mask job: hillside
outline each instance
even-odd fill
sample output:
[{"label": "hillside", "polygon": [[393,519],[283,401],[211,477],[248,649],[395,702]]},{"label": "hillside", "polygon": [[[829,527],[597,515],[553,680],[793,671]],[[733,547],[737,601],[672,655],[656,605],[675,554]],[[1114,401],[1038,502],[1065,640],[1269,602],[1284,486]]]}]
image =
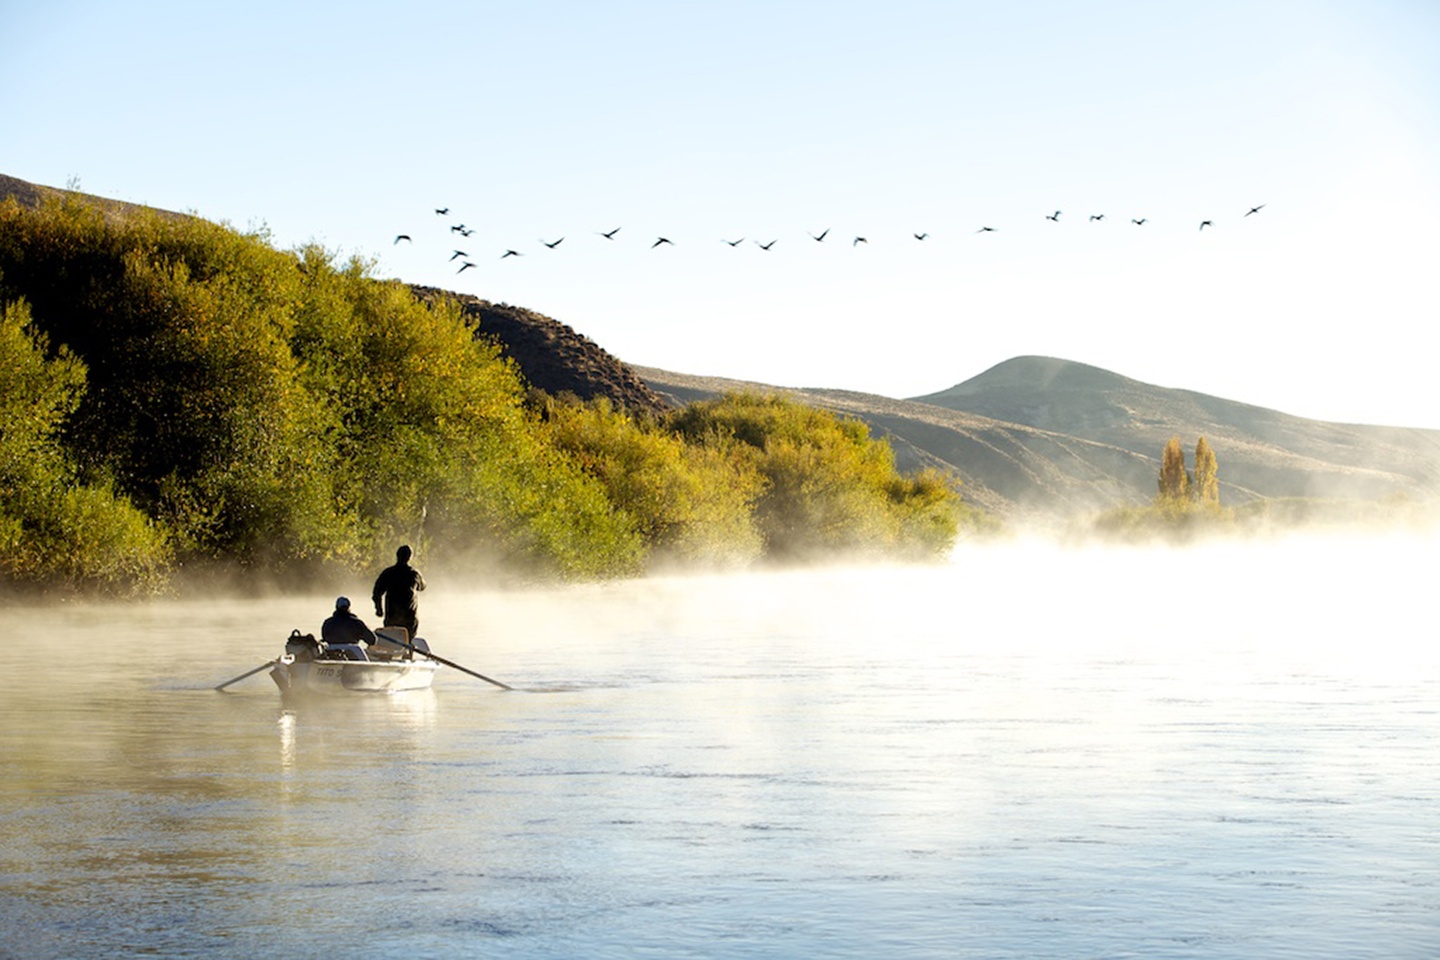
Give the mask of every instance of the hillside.
[{"label": "hillside", "polygon": [[34,208],[39,206],[44,200],[68,195],[80,198],[103,211],[107,218],[119,218],[143,211],[169,219],[181,219],[189,215],[157,208],[144,206],[70,190],[35,184],[0,173],[0,199],[13,198],[23,206]]},{"label": "hillside", "polygon": [[[666,403],[625,366],[568,326],[523,310],[411,287],[313,245],[277,250],[263,233],[242,232],[198,218],[108,211],[73,195],[52,203],[0,202],[0,465],[0,589],[135,592],[164,589],[181,573],[193,584],[245,575],[293,585],[370,570],[400,543],[415,542],[436,568],[463,569],[488,581],[533,582],[639,575],[654,570],[736,568],[872,560],[932,561],[946,556],[972,513],[942,474],[900,475],[886,444],[825,411],[778,397],[736,397],[658,418]],[[610,400],[582,405],[554,393]]]},{"label": "hillside", "polygon": [[463,314],[476,325],[481,334],[494,339],[505,356],[513,360],[528,384],[553,395],[570,393],[583,400],[605,397],[616,406],[633,413],[656,414],[664,412],[670,405],[629,367],[569,326],[532,311],[414,284],[411,288],[422,301],[448,295],[460,303]]},{"label": "hillside", "polygon": [[1189,446],[1203,434],[1220,456],[1222,478],[1231,485],[1231,495],[1376,499],[1398,496],[1429,500],[1440,488],[1440,431],[1316,421],[1192,391],[1155,386],[1073,361],[1033,356],[1013,358],[946,390],[916,398],[918,402],[1083,438],[1152,457],[1176,434]]},{"label": "hillside", "polygon": [[[1320,422],[1195,392],[1151,385],[1085,364],[1045,357],[1017,357],[942,391],[904,401],[836,389],[797,389],[629,366],[568,325],[528,310],[422,286],[410,287],[420,300],[452,296],[480,335],[494,340],[530,385],[550,393],[609,399],[615,406],[644,416],[729,390],[780,391],[820,407],[862,419],[891,444],[902,470],[931,466],[949,470],[964,482],[966,499],[999,517],[1061,516],[1147,501],[1154,494],[1159,454],[1168,438],[1179,435],[1188,447],[1205,435],[1219,457],[1222,498],[1231,505],[1261,498],[1298,497],[1433,500],[1440,498],[1440,431]],[[27,206],[67,192],[0,175],[0,197],[12,196]],[[114,217],[145,208],[88,196]]]}]

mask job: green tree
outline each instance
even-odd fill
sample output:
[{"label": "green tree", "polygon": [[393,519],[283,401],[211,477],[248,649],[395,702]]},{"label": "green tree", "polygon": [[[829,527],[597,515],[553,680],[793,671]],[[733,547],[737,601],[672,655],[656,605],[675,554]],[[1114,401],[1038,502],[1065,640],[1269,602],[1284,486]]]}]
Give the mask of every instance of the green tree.
[{"label": "green tree", "polygon": [[760,555],[762,544],[751,508],[764,486],[758,471],[740,469],[717,450],[704,444],[687,444],[681,437],[648,420],[638,421],[603,399],[586,403],[568,399],[545,398],[542,403],[545,421],[555,442],[574,457],[585,471],[602,481],[615,508],[631,516],[647,545],[653,566],[675,563],[729,566],[745,564]]},{"label": "green tree", "polygon": [[39,586],[87,587],[112,592],[148,591],[162,586],[170,555],[165,533],[105,482],[81,483],[76,465],[60,443],[61,433],[85,394],[85,366],[63,346],[48,359],[48,338],[32,329],[29,306],[22,300],[0,307],[0,424],[0,580]]},{"label": "green tree", "polygon": [[890,445],[871,438],[864,422],[840,417],[777,395],[729,394],[717,400],[693,403],[671,416],[670,425],[689,441],[711,445],[733,461],[740,472],[755,471],[764,487],[754,507],[768,557],[785,562],[855,555],[930,557],[952,547],[965,510],[953,482],[932,470],[908,478],[897,473]]},{"label": "green tree", "polygon": [[27,211],[12,202],[0,205],[0,275],[5,290],[28,297],[44,330],[84,361],[90,373],[89,388],[65,435],[70,450],[83,454],[88,475],[103,476],[173,533],[180,550],[190,559],[222,557],[263,564],[323,556],[342,527],[329,486],[333,463],[322,432],[322,412],[299,383],[289,338],[301,281],[294,257],[273,250],[263,240],[194,218],[166,218],[154,213],[110,219],[94,207],[69,198]]},{"label": "green tree", "polygon": [[403,284],[370,279],[367,264],[353,260],[341,270],[330,269],[323,250],[302,250],[306,287],[293,344],[306,382],[327,411],[341,469],[337,484],[370,538],[369,553],[383,560],[397,539],[415,541],[436,552],[520,575],[600,576],[634,572],[642,562],[643,542],[632,517],[615,509],[602,482],[584,472],[552,439],[524,405],[524,388],[512,364],[501,356],[498,347],[466,324],[456,303],[442,298],[424,305]]}]

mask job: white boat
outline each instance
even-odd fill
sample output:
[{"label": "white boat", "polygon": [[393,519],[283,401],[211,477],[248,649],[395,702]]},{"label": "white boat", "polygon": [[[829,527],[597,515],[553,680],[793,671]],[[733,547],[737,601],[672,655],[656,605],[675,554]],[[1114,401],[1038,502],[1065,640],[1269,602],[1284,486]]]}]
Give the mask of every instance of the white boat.
[{"label": "white boat", "polygon": [[429,651],[423,639],[417,638],[412,644],[406,639],[404,628],[382,628],[376,631],[378,641],[367,650],[357,644],[324,644],[295,630],[287,641],[284,654],[274,662],[270,674],[283,694],[364,692],[389,693],[428,689],[441,662],[424,655]]}]

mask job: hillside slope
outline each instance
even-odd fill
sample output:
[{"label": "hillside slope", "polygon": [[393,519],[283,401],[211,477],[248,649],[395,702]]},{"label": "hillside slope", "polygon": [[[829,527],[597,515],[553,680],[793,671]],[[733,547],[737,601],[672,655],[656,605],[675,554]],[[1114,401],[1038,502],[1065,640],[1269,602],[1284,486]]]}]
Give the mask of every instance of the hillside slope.
[{"label": "hillside slope", "polygon": [[475,325],[481,335],[495,339],[504,355],[513,360],[527,383],[552,395],[571,393],[584,401],[604,397],[617,407],[638,414],[660,414],[670,405],[627,365],[566,324],[526,309],[412,284],[412,289],[422,301],[446,295],[459,303],[464,315]]},{"label": "hillside slope", "polygon": [[1170,437],[1178,435],[1189,449],[1202,434],[1216,451],[1224,480],[1257,496],[1272,498],[1289,496],[1376,499],[1400,495],[1422,499],[1433,498],[1440,487],[1440,431],[1316,421],[1192,391],[1151,385],[1082,363],[1053,358],[1029,356],[1013,358],[946,390],[915,398],[917,402],[1070,435],[1145,455],[1156,455]]}]

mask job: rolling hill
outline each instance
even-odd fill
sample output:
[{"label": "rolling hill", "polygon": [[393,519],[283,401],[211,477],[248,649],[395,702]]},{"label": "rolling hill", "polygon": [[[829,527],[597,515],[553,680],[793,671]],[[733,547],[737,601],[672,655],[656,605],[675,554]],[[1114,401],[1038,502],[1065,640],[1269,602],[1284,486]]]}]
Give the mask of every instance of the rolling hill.
[{"label": "rolling hill", "polygon": [[1158,387],[1077,362],[1034,356],[1013,358],[948,389],[914,399],[920,402],[1078,437],[1156,458],[1168,438],[1179,435],[1188,447],[1202,434],[1221,458],[1222,475],[1232,496],[1379,499],[1400,495],[1428,500],[1440,487],[1440,431],[1316,421],[1188,390]]}]

